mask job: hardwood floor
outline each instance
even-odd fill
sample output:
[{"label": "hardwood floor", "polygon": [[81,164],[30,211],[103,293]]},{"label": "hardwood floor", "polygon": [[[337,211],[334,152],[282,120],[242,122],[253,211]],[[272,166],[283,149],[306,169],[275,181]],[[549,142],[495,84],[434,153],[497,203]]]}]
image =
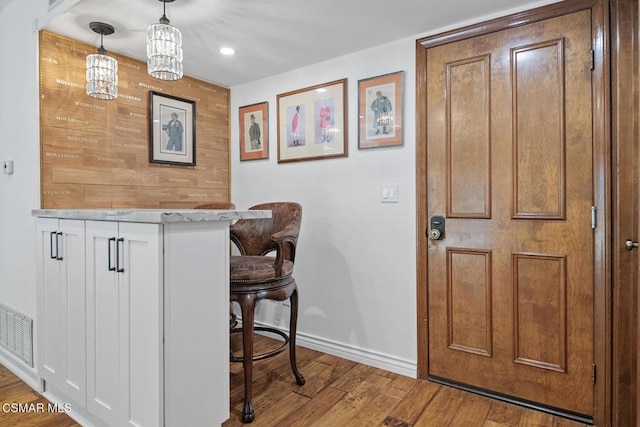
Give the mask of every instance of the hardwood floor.
[{"label": "hardwood floor", "polygon": [[[283,353],[275,357],[254,363],[254,406],[256,417],[251,426],[318,426],[403,426],[516,427],[578,427],[582,424],[423,380],[418,380],[304,348],[298,347],[298,365],[306,380],[305,386],[297,386],[289,365],[288,352]],[[242,426],[241,415],[243,400],[243,376],[241,363],[232,363],[231,368],[231,415],[224,427]],[[272,343],[268,338],[256,337],[256,351],[262,351]],[[236,336],[232,341],[232,349],[239,350]]]},{"label": "hardwood floor", "polygon": [[[287,352],[254,364],[254,406],[257,417],[251,426],[331,426],[388,426],[403,427],[407,426],[514,427],[578,427],[584,425],[578,423],[433,383],[403,376],[308,349],[298,347],[298,365],[306,380],[305,386],[297,386],[289,365]],[[63,413],[5,413],[0,406],[0,426],[24,427],[29,426],[63,427],[80,425]],[[47,401],[0,364],[0,405],[8,403],[43,403],[46,408]],[[241,363],[231,363],[231,417],[224,423],[224,427],[242,426],[243,378]],[[256,337],[256,351],[274,344],[269,338]],[[237,349],[235,336],[231,347]]]}]

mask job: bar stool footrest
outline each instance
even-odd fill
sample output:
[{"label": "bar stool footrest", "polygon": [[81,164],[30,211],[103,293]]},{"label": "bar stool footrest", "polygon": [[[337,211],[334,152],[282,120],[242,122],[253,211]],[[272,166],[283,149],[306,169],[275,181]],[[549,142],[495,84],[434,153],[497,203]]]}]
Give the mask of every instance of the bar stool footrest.
[{"label": "bar stool footrest", "polygon": [[[281,346],[271,351],[252,356],[254,361],[265,359],[276,355],[282,352],[289,347],[289,336],[284,332],[276,328],[268,327],[256,326],[253,331],[260,331],[274,334],[278,335],[283,338],[283,342]],[[230,362],[242,362],[245,358],[230,354]],[[237,333],[241,333],[243,329],[241,328],[234,328],[230,330],[230,334]]]}]

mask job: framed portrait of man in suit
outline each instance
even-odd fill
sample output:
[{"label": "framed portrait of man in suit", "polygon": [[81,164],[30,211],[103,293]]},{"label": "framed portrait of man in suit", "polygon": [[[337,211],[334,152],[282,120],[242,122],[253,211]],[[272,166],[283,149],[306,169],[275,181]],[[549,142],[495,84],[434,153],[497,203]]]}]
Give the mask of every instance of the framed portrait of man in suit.
[{"label": "framed portrait of man in suit", "polygon": [[149,135],[150,143],[150,162],[190,166],[195,166],[196,162],[195,151],[195,102],[166,94],[150,91],[149,101],[150,109]]}]

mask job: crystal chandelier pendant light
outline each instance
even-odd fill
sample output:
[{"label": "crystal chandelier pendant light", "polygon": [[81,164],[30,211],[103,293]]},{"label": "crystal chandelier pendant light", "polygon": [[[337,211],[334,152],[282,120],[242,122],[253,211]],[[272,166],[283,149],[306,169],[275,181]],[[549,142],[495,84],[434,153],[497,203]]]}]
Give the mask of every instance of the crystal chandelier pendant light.
[{"label": "crystal chandelier pendant light", "polygon": [[118,94],[118,63],[116,59],[107,55],[103,45],[103,37],[114,33],[114,28],[110,25],[99,22],[90,22],[89,27],[101,36],[101,44],[97,51],[97,54],[91,54],[86,57],[86,93],[91,97],[106,100],[112,100],[117,98]]},{"label": "crystal chandelier pendant light", "polygon": [[163,16],[160,18],[159,23],[150,25],[147,30],[147,42],[148,72],[152,77],[162,80],[179,80],[183,75],[182,34],[176,27],[172,26],[166,16],[166,3],[176,1],[174,0],[158,0],[164,3]]}]

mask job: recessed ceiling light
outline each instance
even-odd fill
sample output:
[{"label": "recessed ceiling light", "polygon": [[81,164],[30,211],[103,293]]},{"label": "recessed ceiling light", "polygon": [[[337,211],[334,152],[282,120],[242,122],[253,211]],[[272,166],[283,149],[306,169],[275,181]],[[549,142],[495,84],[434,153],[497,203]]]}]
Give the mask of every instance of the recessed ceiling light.
[{"label": "recessed ceiling light", "polygon": [[236,52],[236,50],[230,47],[224,47],[220,48],[220,53],[227,56],[234,55]]}]

